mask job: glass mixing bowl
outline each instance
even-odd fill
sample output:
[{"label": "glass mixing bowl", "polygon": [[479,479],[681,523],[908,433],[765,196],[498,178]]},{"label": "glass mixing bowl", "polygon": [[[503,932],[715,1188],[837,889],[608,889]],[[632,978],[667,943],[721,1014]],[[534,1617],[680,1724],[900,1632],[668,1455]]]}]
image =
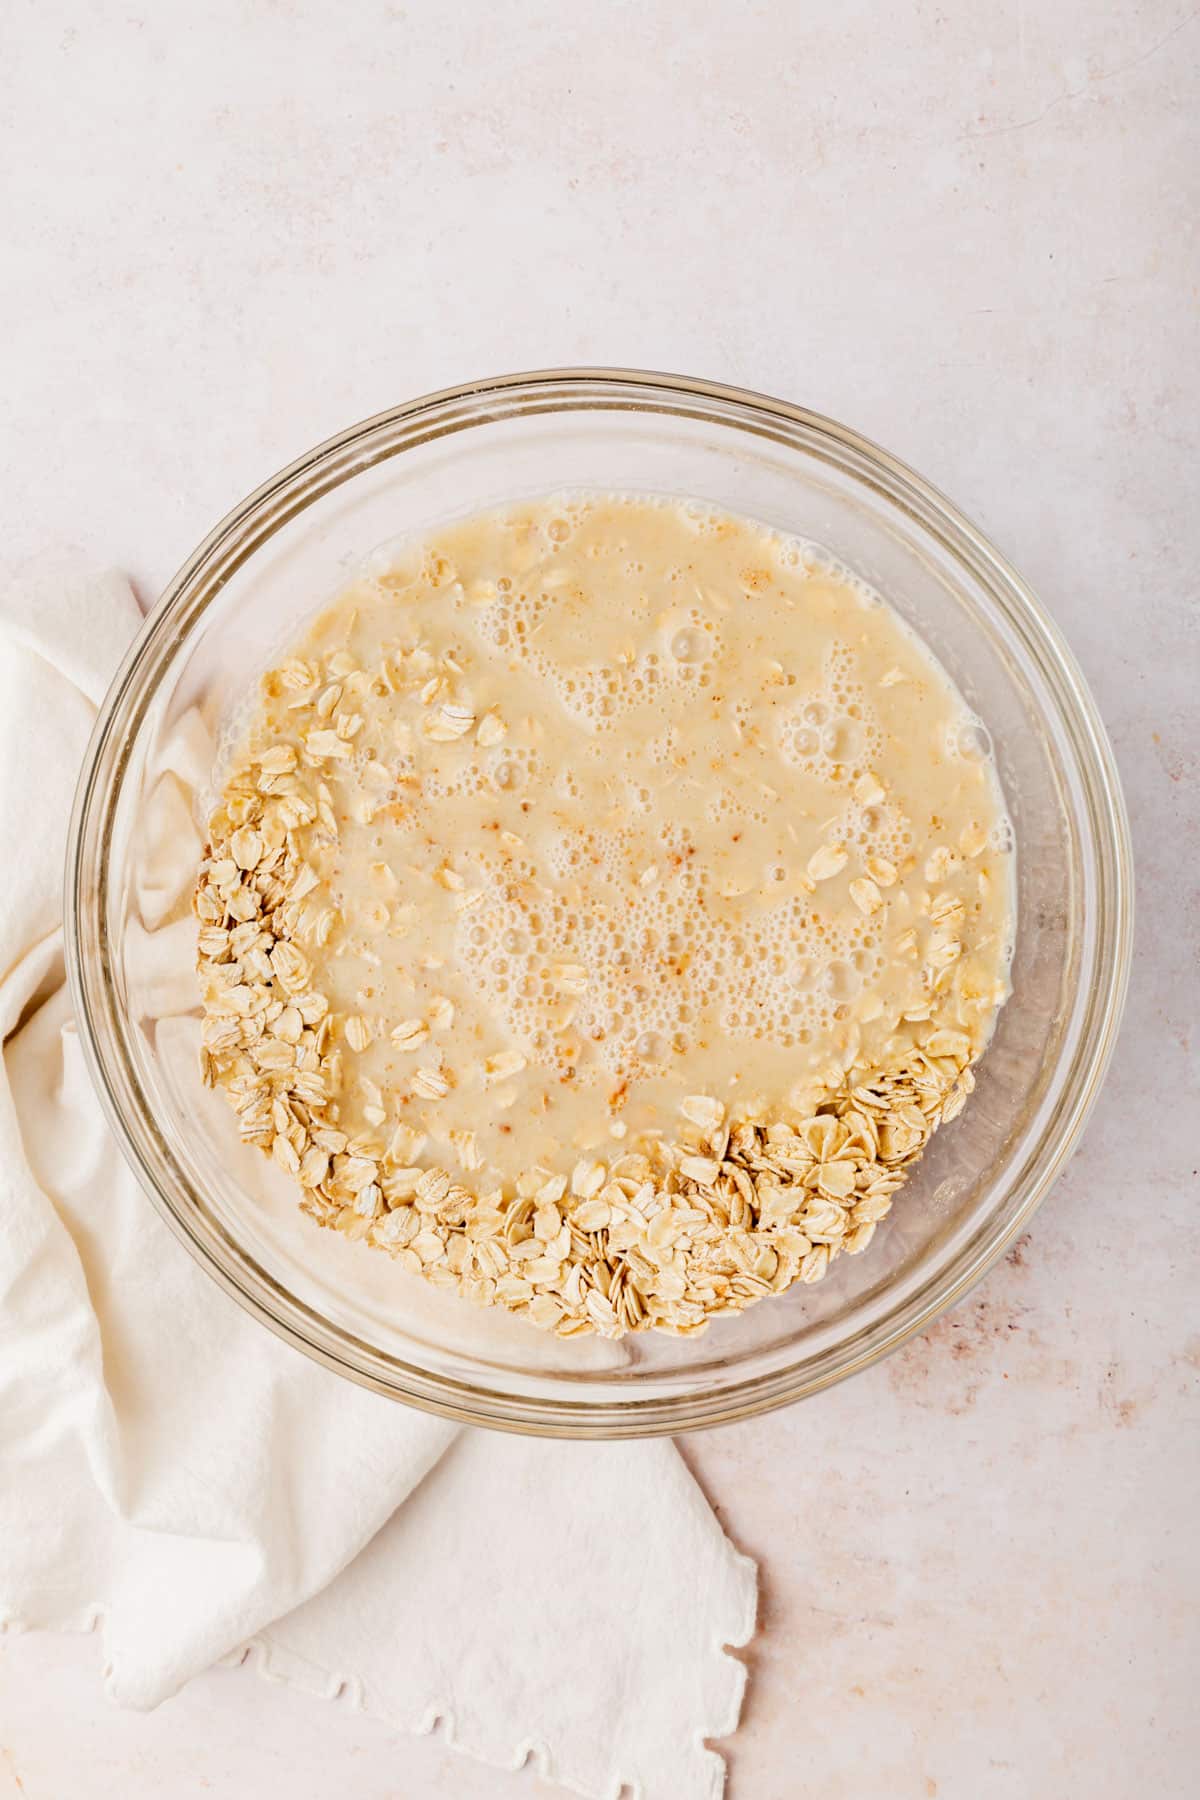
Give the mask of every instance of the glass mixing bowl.
[{"label": "glass mixing bowl", "polygon": [[[205,1269],[278,1336],[348,1377],[391,1397],[468,1422],[562,1436],[624,1436],[712,1426],[807,1396],[883,1356],[961,1297],[1023,1228],[1076,1141],[1100,1085],[1119,1021],[1130,954],[1132,887],[1127,824],[1110,749],[1088,690],[1056,629],[1015,571],[942,496],[896,460],[841,425],[775,399],[690,379],[616,370],[566,370],[498,378],[413,401],[349,429],[271,479],[220,523],[172,581],[126,657],[101,710],[78,791],[66,882],[67,952],[81,1032],[96,1086],[123,1149],[153,1202]],[[200,1084],[190,893],[215,745],[271,656],[377,545],[450,517],[548,490],[586,487],[696,497],[816,541],[875,585],[931,646],[992,735],[1016,836],[1019,910],[1011,994],[963,1115],[939,1133],[865,1257],[839,1259],[824,1282],[771,1298],[686,1340],[648,1333],[618,1342],[556,1338],[423,1283],[383,1256],[316,1227],[298,1211],[289,1179],[237,1137],[232,1109]]]}]

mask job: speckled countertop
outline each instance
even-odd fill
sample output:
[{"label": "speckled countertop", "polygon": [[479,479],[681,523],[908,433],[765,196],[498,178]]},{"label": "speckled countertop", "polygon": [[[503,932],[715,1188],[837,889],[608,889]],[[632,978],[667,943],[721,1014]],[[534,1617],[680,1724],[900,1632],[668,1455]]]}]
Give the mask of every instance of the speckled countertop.
[{"label": "speckled countertop", "polygon": [[[793,1411],[688,1442],[683,1450],[735,1540],[761,1561],[765,1601],[744,1725],[731,1746],[731,1800],[1142,1800],[1195,1792],[1200,1381],[1196,1054],[1198,809],[1197,215],[1200,16],[1173,0],[1101,9],[1080,0],[975,8],[697,3],[446,5],[220,0],[206,7],[11,2],[0,25],[5,73],[2,265],[4,563],[67,539],[130,571],[147,599],[228,505],[303,447],[394,400],[480,373],[569,362],[657,365],[761,387],[847,419],[942,485],[1009,553],[1067,631],[1109,722],[1130,800],[1139,869],[1139,949],[1126,1027],[1099,1116],[1030,1232],[965,1304],[884,1365]],[[216,1671],[149,1718],[114,1713],[99,1695],[94,1640],[0,1638],[0,1796],[325,1800],[534,1800],[560,1791],[264,1685],[249,1671]]]}]

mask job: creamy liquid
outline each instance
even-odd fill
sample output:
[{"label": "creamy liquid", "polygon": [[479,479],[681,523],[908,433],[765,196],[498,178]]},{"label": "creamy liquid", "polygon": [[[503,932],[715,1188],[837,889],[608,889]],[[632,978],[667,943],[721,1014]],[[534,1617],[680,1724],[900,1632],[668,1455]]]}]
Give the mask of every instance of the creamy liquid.
[{"label": "creamy liquid", "polygon": [[[806,544],[698,505],[605,495],[562,495],[471,518],[388,556],[329,607],[266,683],[253,743],[290,742],[320,770],[336,820],[301,934],[342,1036],[341,1124],[385,1144],[398,1123],[410,1128],[409,1159],[471,1170],[473,1187],[677,1131],[680,1102],[699,1093],[768,1116],[802,1116],[807,1091],[854,1063],[884,1067],[938,1024],[965,1034],[976,1055],[1006,994],[1013,902],[1011,835],[985,737],[943,671],[887,605]],[[342,730],[337,758],[304,755],[307,733]]]}]

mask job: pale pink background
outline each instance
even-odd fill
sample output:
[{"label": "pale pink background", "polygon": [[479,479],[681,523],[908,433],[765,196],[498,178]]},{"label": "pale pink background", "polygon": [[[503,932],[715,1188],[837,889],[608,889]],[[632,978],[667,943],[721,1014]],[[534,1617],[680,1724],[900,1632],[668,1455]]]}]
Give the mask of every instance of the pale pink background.
[{"label": "pale pink background", "polygon": [[[967,1304],[887,1364],[792,1412],[687,1443],[685,1452],[737,1543],[761,1560],[765,1600],[744,1724],[731,1748],[731,1800],[1178,1800],[1195,1791],[1200,1330],[1196,1162],[1197,774],[1197,253],[1200,16],[1176,0],[906,7],[869,0],[454,4],[10,0],[0,13],[2,224],[0,468],[6,562],[68,539],[131,572],[147,600],[226,507],[303,447],[389,402],[481,373],[581,360],[675,368],[764,388],[841,416],[917,465],[979,521],[1031,579],[1072,640],[1110,724],[1131,802],[1140,873],[1139,951],[1128,1023],[1100,1118],[1028,1236]],[[0,1798],[310,1800],[546,1800],[558,1791],[263,1684],[248,1670],[215,1672],[150,1718],[117,1714],[99,1696],[96,1640],[0,1639]]]}]

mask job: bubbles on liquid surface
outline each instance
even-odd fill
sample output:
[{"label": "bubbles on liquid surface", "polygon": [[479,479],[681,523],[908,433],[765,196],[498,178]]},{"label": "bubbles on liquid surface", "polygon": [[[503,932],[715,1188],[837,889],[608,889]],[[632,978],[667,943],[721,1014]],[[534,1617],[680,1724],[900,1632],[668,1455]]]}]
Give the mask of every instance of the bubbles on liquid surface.
[{"label": "bubbles on liquid surface", "polygon": [[968,762],[983,763],[991,757],[993,748],[990,736],[985,726],[978,720],[971,719],[951,727],[949,735],[950,752]]},{"label": "bubbles on liquid surface", "polygon": [[[639,1075],[657,1082],[709,1033],[732,1059],[739,1043],[821,1048],[883,968],[889,933],[849,913],[846,885],[868,855],[892,862],[901,887],[913,867],[913,826],[891,794],[866,806],[853,798],[858,776],[873,768],[896,703],[877,691],[853,634],[806,659],[764,641],[747,653],[738,608],[745,590],[731,579],[724,613],[692,566],[721,553],[717,516],[701,506],[693,518],[713,543],[673,545],[670,567],[657,570],[636,536],[599,557],[577,511],[556,502],[519,541],[531,558],[512,575],[467,584],[452,642],[459,657],[508,670],[522,699],[502,748],[470,761],[470,744],[440,750],[435,792],[457,799],[479,793],[493,818],[529,840],[528,856],[484,848],[467,884],[487,897],[456,920],[457,895],[444,896],[461,964],[479,996],[480,1014],[529,1052],[532,1064],[561,1073],[564,1040],[577,1046],[581,1083],[645,1065]],[[767,586],[750,582],[759,613],[803,590],[810,573],[827,585],[836,572],[798,540],[777,539],[743,562],[771,574]],[[565,636],[556,613],[573,604],[576,624],[585,620],[588,583],[627,577],[632,604],[647,608],[628,631],[629,652],[614,634]],[[853,860],[845,878],[816,897],[802,879],[815,832],[846,846]],[[541,764],[522,749],[519,713],[555,721],[560,705],[567,724]],[[737,838],[745,841],[729,864],[749,876],[749,891],[729,904],[706,859]],[[961,713],[943,735],[947,754],[971,763],[991,748]],[[690,862],[677,827],[680,795],[694,808],[701,854]],[[745,766],[718,767],[723,746],[736,758],[745,744],[776,763],[745,780]],[[798,832],[788,844],[779,821],[794,803]],[[683,716],[702,722],[689,741],[671,726]],[[922,851],[929,832],[922,816],[915,832]]]},{"label": "bubbles on liquid surface", "polygon": [[858,970],[850,963],[839,960],[833,960],[828,965],[823,976],[823,985],[827,994],[837,1003],[845,1002],[853,998],[860,989],[861,979]]},{"label": "bubbles on liquid surface", "polygon": [[699,661],[703,657],[705,650],[704,634],[695,628],[689,627],[678,630],[671,639],[670,648],[671,655],[680,663],[691,663]]},{"label": "bubbles on liquid surface", "polygon": [[821,733],[821,750],[834,763],[854,763],[860,759],[864,748],[864,734],[854,719],[845,717],[827,725]]},{"label": "bubbles on liquid surface", "polygon": [[[659,843],[673,872],[643,890],[629,879],[637,861],[628,831],[561,831],[549,846],[549,866],[558,880],[586,880],[567,903],[528,900],[523,883],[513,880],[487,916],[486,943],[506,951],[514,960],[482,954],[474,930],[466,932],[461,953],[489,1004],[502,1012],[508,1031],[526,1041],[545,1031],[547,1067],[553,1062],[553,1020],[563,1001],[560,970],[585,970],[584,992],[572,998],[572,1031],[578,1034],[577,1079],[586,1084],[639,1063],[665,1071],[693,1045],[696,1026],[710,1020],[731,1040],[796,1048],[802,1028],[818,1037],[839,1022],[837,1012],[877,973],[881,962],[865,920],[812,916],[807,891],[789,892],[785,862],[762,865],[758,900],[751,914],[739,919],[720,910],[709,871],[689,861],[687,832],[669,824]],[[623,896],[618,907],[605,904],[614,892]]]}]

